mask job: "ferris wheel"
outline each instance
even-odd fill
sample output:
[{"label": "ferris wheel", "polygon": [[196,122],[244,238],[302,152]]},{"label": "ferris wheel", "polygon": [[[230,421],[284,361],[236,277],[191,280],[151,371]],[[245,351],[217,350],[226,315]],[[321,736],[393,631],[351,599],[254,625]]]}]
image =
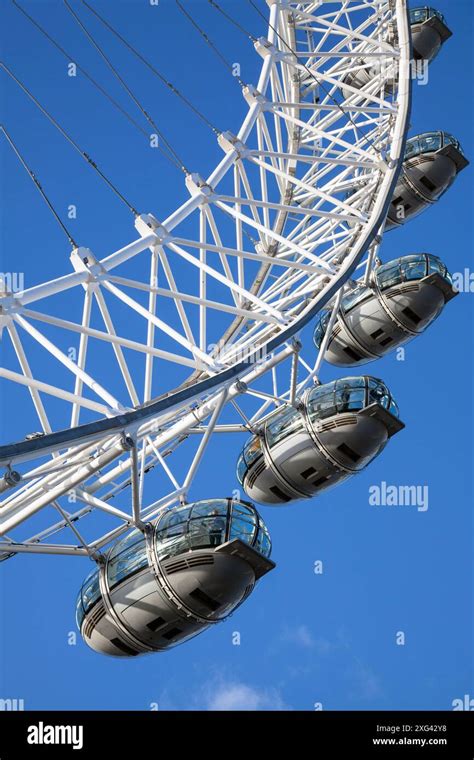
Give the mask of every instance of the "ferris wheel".
[{"label": "ferris wheel", "polygon": [[[78,598],[78,623],[86,642],[99,651],[120,656],[167,649],[226,617],[249,595],[258,579],[272,568],[270,535],[253,503],[280,504],[314,496],[364,468],[403,426],[395,400],[384,382],[367,375],[321,384],[319,377],[323,361],[350,368],[373,360],[424,330],[455,294],[446,266],[430,254],[416,254],[381,266],[379,251],[383,233],[436,201],[468,163],[456,138],[440,132],[408,140],[412,58],[430,62],[451,34],[444,18],[430,8],[408,12],[406,0],[268,0],[267,6],[251,3],[266,25],[266,36],[255,37],[215,1],[211,5],[248,36],[262,62],[256,84],[239,81],[248,110],[237,133],[213,129],[223,157],[208,177],[184,167],[178,148],[165,140],[161,145],[183,172],[187,199],[165,219],[158,208],[136,210],[101,171],[103,177],[134,214],[133,240],[103,256],[71,239],[70,271],[16,293],[3,282],[1,321],[3,349],[0,371],[4,399],[30,406],[29,430],[8,431],[13,441],[0,444],[0,557],[5,560],[24,553],[89,557],[95,564]],[[193,494],[193,482],[211,440],[217,436],[229,453],[229,492],[235,488],[235,464],[242,489],[229,498]],[[159,76],[159,72],[107,20],[85,2],[79,12],[68,6],[89,41],[98,46],[85,19],[88,11]],[[224,61],[220,45],[212,41],[186,6],[179,4],[185,18]],[[41,107],[32,92],[5,63],[3,72]],[[27,170],[26,161],[6,128],[1,129]],[[305,345],[301,332],[314,328],[314,340]],[[178,452],[186,466],[177,473],[173,464]],[[82,320],[74,322],[68,314],[81,312]],[[66,348],[78,345],[73,357]]]}]

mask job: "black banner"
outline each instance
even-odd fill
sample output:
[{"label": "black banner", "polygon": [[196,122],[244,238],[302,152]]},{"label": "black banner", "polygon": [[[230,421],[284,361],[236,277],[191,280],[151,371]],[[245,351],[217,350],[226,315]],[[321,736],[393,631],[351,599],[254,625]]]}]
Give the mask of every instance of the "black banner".
[{"label": "black banner", "polygon": [[472,712],[387,712],[167,712],[0,712],[0,760],[16,760],[21,757],[95,757],[100,753],[106,753],[106,760],[124,757],[161,757],[164,752],[182,755],[183,751],[225,753],[231,751],[268,754],[275,747],[295,755],[295,760],[302,752],[318,757],[385,757],[406,756],[421,758],[452,758],[456,760],[474,760],[474,717]]}]

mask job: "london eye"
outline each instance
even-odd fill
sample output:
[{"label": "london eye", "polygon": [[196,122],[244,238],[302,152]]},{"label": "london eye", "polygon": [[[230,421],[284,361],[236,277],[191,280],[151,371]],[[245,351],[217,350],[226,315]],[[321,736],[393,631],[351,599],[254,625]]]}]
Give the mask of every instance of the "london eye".
[{"label": "london eye", "polygon": [[[2,124],[2,136],[67,236],[71,257],[56,277],[17,291],[5,278],[1,285],[1,392],[8,406],[22,405],[25,429],[4,429],[0,449],[0,559],[21,563],[21,555],[55,555],[83,560],[85,580],[77,596],[77,624],[86,643],[97,652],[120,657],[165,650],[196,635],[235,612],[272,568],[271,506],[299,510],[298,503],[349,480],[392,445],[404,425],[395,387],[388,387],[373,365],[361,376],[356,369],[415,339],[457,303],[448,261],[428,251],[402,251],[396,260],[382,262],[384,237],[440,201],[469,162],[458,139],[434,124],[432,133],[410,134],[413,62],[431,66],[451,34],[447,20],[433,7],[408,8],[406,0],[268,0],[265,12],[257,5],[256,24],[267,30],[260,37],[210,0],[210,6],[253,46],[261,71],[253,84],[229,70],[239,86],[247,112],[239,130],[222,129],[207,120],[222,157],[211,173],[199,174],[199,154],[191,167],[182,160],[180,146],[163,134],[101,41],[113,38],[204,121],[202,109],[161,73],[151,51],[140,52],[114,22],[85,2],[64,4],[71,18],[145,117],[165,156],[183,176],[183,201],[164,219],[155,197],[139,209],[71,132],[5,60],[1,76],[50,122],[51,129],[85,160],[131,214],[130,236],[118,248],[96,252],[93,239],[78,242],[47,196],[47,177],[37,178],[31,168],[32,154],[16,141],[14,124]],[[218,438],[228,453],[229,493],[195,492],[194,485],[211,441]],[[216,53],[216,65],[230,68],[221,39],[211,39],[199,19],[199,5],[178,3],[181,22]],[[25,24],[34,24],[39,35],[48,34],[47,21],[14,3]],[[321,367],[349,367],[345,377],[321,381]],[[187,465],[175,470],[176,451]],[[236,472],[242,491],[232,495]]]}]

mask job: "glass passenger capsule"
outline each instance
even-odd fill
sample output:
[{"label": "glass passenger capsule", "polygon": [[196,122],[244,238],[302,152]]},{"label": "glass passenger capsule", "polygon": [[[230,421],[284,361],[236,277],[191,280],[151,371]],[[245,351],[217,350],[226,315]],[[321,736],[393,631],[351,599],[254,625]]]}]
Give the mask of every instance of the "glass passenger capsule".
[{"label": "glass passenger capsule", "polygon": [[424,60],[430,62],[437,56],[442,46],[452,35],[452,33],[447,25],[445,18],[441,13],[432,7],[425,6],[414,8],[409,10],[409,17],[412,41],[413,57],[417,60]]},{"label": "glass passenger capsule", "polygon": [[[355,366],[375,360],[420,334],[439,316],[447,302],[459,294],[453,287],[451,275],[439,258],[430,254],[422,253],[405,256],[385,264],[374,270],[370,287],[359,283],[343,296],[340,309],[332,329],[325,356],[330,363],[340,366]],[[330,312],[326,310],[319,313],[314,332],[314,343],[319,350],[330,320]]]},{"label": "glass passenger capsule", "polygon": [[228,499],[211,499],[182,506],[163,512],[145,533],[134,529],[110,549],[103,564],[94,569],[84,582],[77,598],[76,613],[77,625],[85,642],[97,652],[118,656],[133,656],[143,653],[165,650],[198,634],[213,624],[223,620],[241,604],[252,591],[257,580],[272,569],[270,537],[266,527],[254,506],[250,503]]},{"label": "glass passenger capsule", "polygon": [[[425,6],[409,10],[409,19],[414,61],[424,61],[430,64],[438,54],[442,46],[452,34],[446,23],[444,16],[434,8]],[[354,92],[351,88],[371,94],[377,94],[380,88],[382,79],[386,95],[392,93],[394,78],[397,73],[397,67],[391,60],[378,57],[362,57],[356,60],[349,59],[348,67],[349,69],[343,80],[342,92],[346,99],[355,97],[354,103],[361,98],[361,94]],[[393,45],[393,39],[389,34],[386,41]]]},{"label": "glass passenger capsule", "polygon": [[368,377],[348,377],[314,387],[305,393],[298,408],[291,406],[280,407],[265,420],[259,435],[255,435],[247,441],[237,463],[237,477],[248,496],[256,501],[268,504],[280,504],[311,497],[359,472],[381,453],[389,438],[404,427],[399,418],[398,408],[386,385],[379,379]]},{"label": "glass passenger capsule", "polygon": [[469,164],[458,140],[448,133],[439,131],[420,134],[407,141],[402,170],[389,208],[386,229],[401,225],[435,203],[451,186],[459,173]]}]

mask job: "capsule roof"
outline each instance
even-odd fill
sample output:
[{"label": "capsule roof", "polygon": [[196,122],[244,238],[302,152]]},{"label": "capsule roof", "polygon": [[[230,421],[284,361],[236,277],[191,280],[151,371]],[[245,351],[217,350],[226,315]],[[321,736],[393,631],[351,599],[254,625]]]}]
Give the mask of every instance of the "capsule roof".
[{"label": "capsule roof", "polygon": [[[404,256],[386,263],[374,270],[373,277],[378,288],[382,291],[404,282],[420,280],[432,274],[438,274],[451,286],[453,282],[452,277],[444,263],[437,256],[427,253],[418,253]],[[373,294],[372,287],[358,283],[352,289],[343,296],[340,309],[343,313],[347,313]],[[316,322],[314,333],[314,344],[319,349],[330,319],[330,311],[324,310],[320,314]]]},{"label": "capsule roof", "polygon": [[[303,411],[288,405],[280,407],[265,420],[263,432],[267,446],[271,448],[287,437],[300,431],[306,426],[306,418],[312,423],[343,413],[360,411],[376,403],[399,421],[398,406],[388,388],[382,380],[371,376],[359,376],[342,378],[313,388],[305,394],[302,400]],[[256,459],[263,455],[262,436],[255,435],[246,442],[237,463],[237,477],[242,485],[247,471]],[[403,423],[395,422],[395,429],[403,428]]]},{"label": "capsule roof", "polygon": [[372,376],[358,376],[341,378],[326,384],[317,386],[311,389],[306,399],[305,405],[311,418],[323,419],[336,414],[351,411],[359,411],[372,404],[376,403],[388,411],[399,420],[399,408],[385,383],[381,380]]},{"label": "capsule roof", "polygon": [[409,17],[410,25],[414,25],[418,24],[423,23],[431,18],[437,17],[442,23],[446,25],[446,21],[444,15],[433,7],[425,6],[414,8],[409,10]]},{"label": "capsule roof", "polygon": [[[164,513],[157,522],[155,530],[157,556],[161,559],[195,549],[224,543],[238,538],[266,557],[271,555],[271,540],[267,529],[260,515],[251,503],[234,500],[230,499],[211,499],[188,504]],[[209,541],[212,533],[215,540]]]},{"label": "capsule roof", "polygon": [[404,256],[386,263],[377,268],[374,272],[374,277],[378,287],[382,290],[403,282],[422,279],[431,274],[439,274],[448,282],[452,284],[452,277],[444,263],[436,255],[425,253],[418,253]]},{"label": "capsule roof", "polygon": [[411,27],[413,52],[413,56],[416,61],[422,60],[426,63],[431,63],[437,56],[444,43],[452,36],[452,32],[448,26],[443,15],[433,7],[425,6],[412,9],[409,12],[409,22]]},{"label": "capsule roof", "polygon": [[[167,510],[156,521],[154,531],[154,544],[157,557],[160,561],[172,556],[211,546],[215,547],[238,538],[265,557],[270,557],[272,547],[269,533],[260,515],[251,503],[226,498],[205,500]],[[107,583],[110,590],[149,565],[145,537],[141,531],[135,529],[111,547],[107,555]],[[100,599],[99,569],[97,566],[86,578],[78,595],[76,606],[76,620],[80,629],[85,616]]]},{"label": "capsule roof", "polygon": [[405,152],[405,161],[419,155],[441,151],[448,154],[452,154],[459,170],[465,168],[469,163],[459,141],[455,137],[448,133],[443,131],[437,131],[418,134],[407,140]]}]

